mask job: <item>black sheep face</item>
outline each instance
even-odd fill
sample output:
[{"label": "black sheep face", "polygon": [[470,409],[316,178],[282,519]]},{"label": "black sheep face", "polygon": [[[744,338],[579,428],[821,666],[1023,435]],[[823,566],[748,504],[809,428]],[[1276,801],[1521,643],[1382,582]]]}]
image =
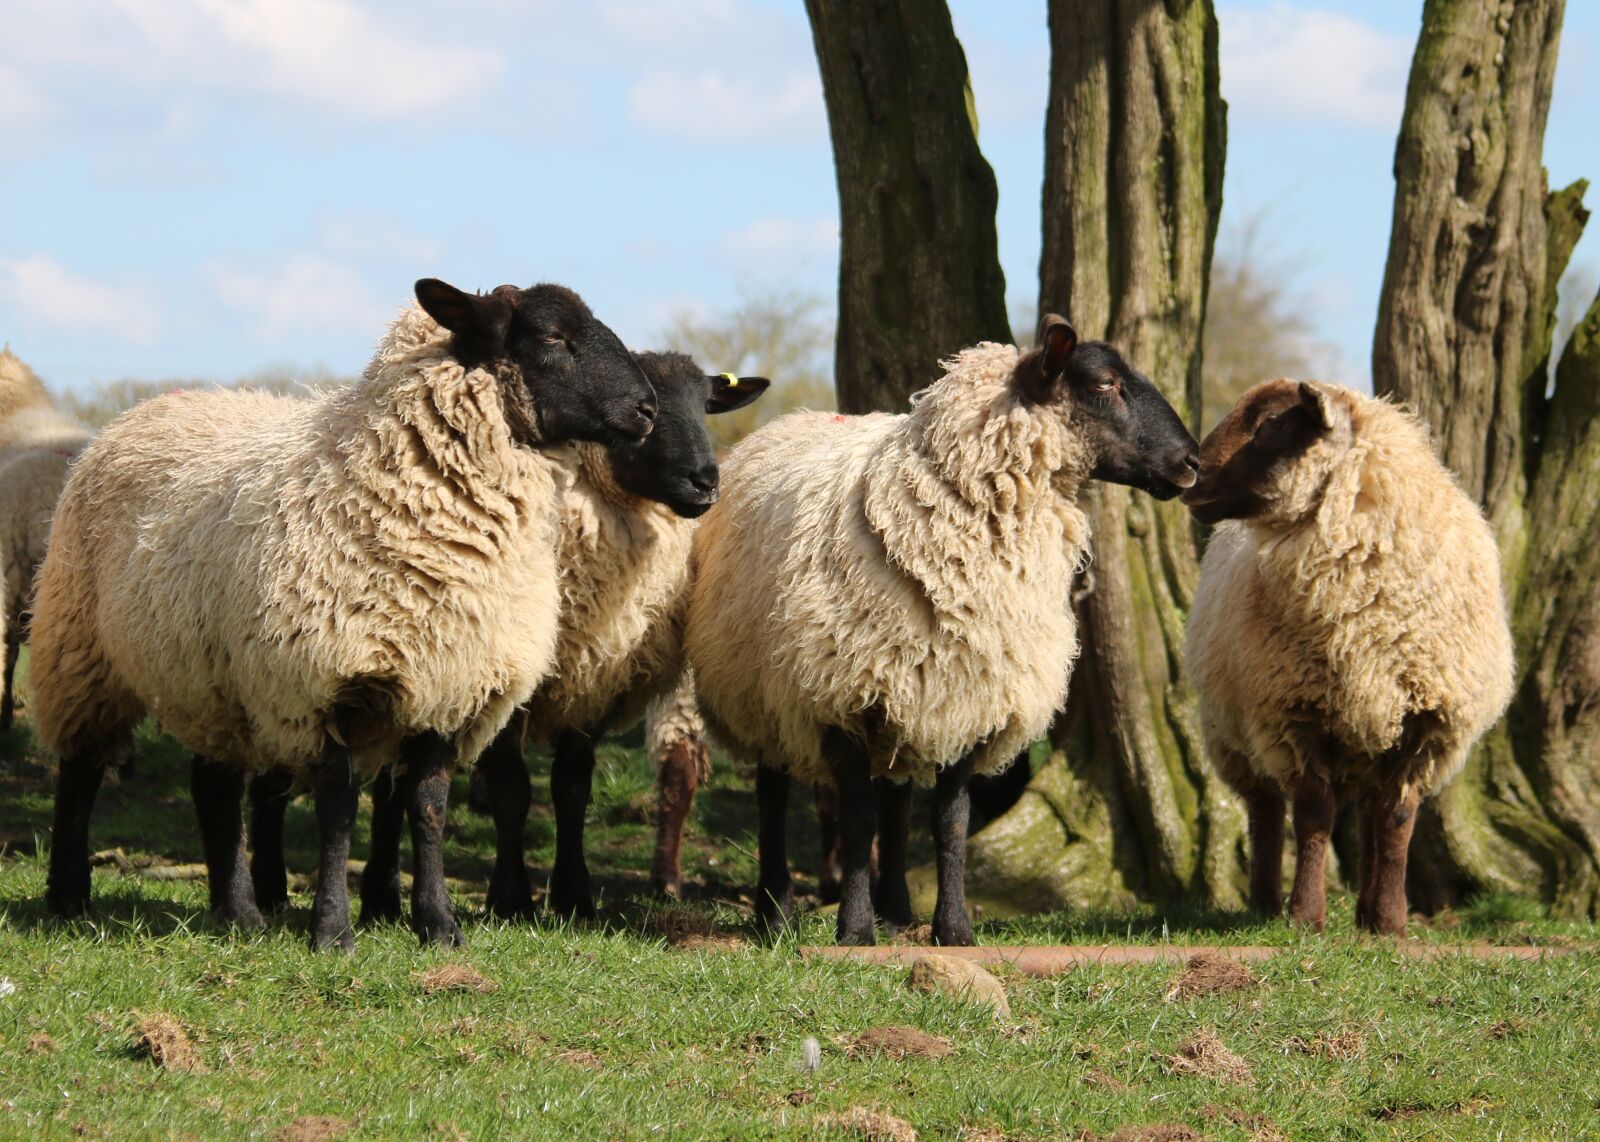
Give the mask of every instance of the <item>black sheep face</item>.
[{"label": "black sheep face", "polygon": [[619,485],[636,496],[665,504],[678,516],[692,519],[706,512],[717,501],[719,472],[704,416],[732,411],[751,403],[769,387],[769,380],[759,377],[737,377],[730,374],[707,375],[691,358],[681,353],[637,353],[637,360],[657,393],[658,409],[654,430],[643,441],[614,446],[609,451],[612,470]]},{"label": "black sheep face", "polygon": [[1036,404],[1068,404],[1070,419],[1096,460],[1090,478],[1139,488],[1160,500],[1170,499],[1195,483],[1199,463],[1197,442],[1154,383],[1127,363],[1115,348],[1104,342],[1079,343],[1070,323],[1053,313],[1041,321],[1039,347],[1021,357],[1012,379],[1022,398]]},{"label": "black sheep face", "polygon": [[526,289],[504,284],[487,295],[469,294],[434,278],[417,281],[415,294],[423,309],[452,334],[451,352],[466,368],[483,367],[503,380],[507,415],[518,438],[528,444],[550,445],[573,440],[593,441],[609,446],[641,440],[651,432],[657,412],[656,395],[634,358],[611,329],[596,318],[577,293],[560,285],[540,284]]}]

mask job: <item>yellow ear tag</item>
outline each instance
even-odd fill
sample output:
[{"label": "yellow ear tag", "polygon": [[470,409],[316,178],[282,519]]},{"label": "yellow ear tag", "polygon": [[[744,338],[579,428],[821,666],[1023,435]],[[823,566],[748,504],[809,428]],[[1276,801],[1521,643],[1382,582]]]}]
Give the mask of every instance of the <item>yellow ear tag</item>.
[{"label": "yellow ear tag", "polygon": [[728,385],[731,389],[737,387],[739,383],[739,378],[730,372],[724,372],[719,375],[728,380]]}]

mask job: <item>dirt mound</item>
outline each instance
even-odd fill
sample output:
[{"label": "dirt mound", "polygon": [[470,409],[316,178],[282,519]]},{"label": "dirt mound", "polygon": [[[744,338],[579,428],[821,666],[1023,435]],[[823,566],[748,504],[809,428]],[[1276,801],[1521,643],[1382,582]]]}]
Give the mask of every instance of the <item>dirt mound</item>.
[{"label": "dirt mound", "polygon": [[320,1142],[341,1137],[353,1128],[354,1122],[327,1115],[301,1116],[277,1131],[273,1137],[280,1142]]},{"label": "dirt mound", "polygon": [[1296,1035],[1286,1042],[1286,1047],[1289,1051],[1337,1061],[1348,1061],[1359,1056],[1365,1048],[1365,1034],[1357,1027],[1345,1026],[1334,1032],[1318,1032],[1309,1039]]},{"label": "dirt mound", "polygon": [[146,1058],[162,1069],[177,1072],[204,1073],[207,1068],[186,1031],[176,1018],[162,1013],[140,1016],[135,1025],[133,1049],[137,1057]]},{"label": "dirt mound", "polygon": [[1211,1029],[1202,1029],[1192,1038],[1180,1046],[1176,1054],[1166,1057],[1168,1073],[1177,1076],[1196,1075],[1234,1084],[1246,1084],[1252,1081],[1251,1068],[1245,1059],[1227,1048]]},{"label": "dirt mound", "polygon": [[848,1040],[845,1051],[852,1056],[885,1056],[891,1059],[902,1059],[907,1057],[942,1058],[954,1052],[949,1039],[928,1034],[918,1029],[909,1027],[886,1026],[869,1029]]},{"label": "dirt mound", "polygon": [[845,1131],[870,1142],[916,1142],[918,1136],[914,1127],[905,1120],[884,1112],[857,1106],[839,1114],[826,1117],[822,1120],[826,1125]]},{"label": "dirt mound", "polygon": [[1165,995],[1167,1002],[1204,996],[1230,993],[1255,987],[1260,982],[1246,965],[1222,955],[1211,953],[1201,953],[1190,957],[1181,971],[1172,981]]},{"label": "dirt mound", "polygon": [[419,973],[414,973],[412,977],[421,987],[424,993],[432,994],[444,991],[461,990],[484,994],[491,993],[499,989],[499,984],[466,963],[451,963],[440,965]]}]

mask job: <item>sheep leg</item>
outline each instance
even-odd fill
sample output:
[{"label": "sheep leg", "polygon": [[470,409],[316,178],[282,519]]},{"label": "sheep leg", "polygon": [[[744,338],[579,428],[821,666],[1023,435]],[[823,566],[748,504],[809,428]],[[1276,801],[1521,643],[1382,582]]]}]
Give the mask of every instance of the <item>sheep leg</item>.
[{"label": "sheep leg", "polygon": [[352,834],[359,804],[360,786],[347,748],[330,740],[315,772],[313,790],[319,838],[319,864],[318,883],[313,903],[311,945],[314,950],[353,950],[354,940],[351,925],[347,878],[347,869]]},{"label": "sheep leg", "polygon": [[756,905],[757,920],[767,933],[775,935],[785,927],[793,913],[794,897],[787,853],[787,804],[791,781],[787,771],[758,763],[756,774],[756,787],[758,807],[758,830],[759,874]]},{"label": "sheep leg", "polygon": [[879,798],[878,839],[879,866],[875,889],[876,914],[891,931],[910,926],[914,919],[906,880],[912,789],[910,782],[892,782],[885,779],[875,779]]},{"label": "sheep leg", "polygon": [[1325,857],[1335,817],[1336,802],[1331,786],[1323,776],[1307,771],[1295,780],[1292,790],[1294,825],[1296,840],[1296,864],[1289,906],[1290,919],[1293,923],[1313,928],[1318,932],[1324,931],[1326,917],[1325,894]]},{"label": "sheep leg", "polygon": [[681,849],[686,822],[696,793],[700,774],[706,767],[706,745],[698,739],[681,738],[672,742],[661,764],[658,775],[658,813],[656,839],[652,868],[652,889],[662,895],[677,899],[682,894]]},{"label": "sheep leg", "polygon": [[1375,832],[1376,807],[1374,798],[1369,795],[1363,795],[1356,809],[1356,816],[1361,885],[1356,906],[1355,921],[1358,928],[1371,930],[1377,878],[1377,842]]},{"label": "sheep leg", "polygon": [[15,714],[15,699],[14,678],[20,652],[20,632],[8,631],[6,635],[3,689],[0,693],[0,730],[9,730],[13,727]]},{"label": "sheep leg", "polygon": [[455,918],[444,877],[443,840],[451,775],[448,767],[454,754],[451,741],[433,732],[410,738],[402,747],[402,759],[406,772],[404,788],[408,792],[413,861],[412,928],[424,945],[461,946],[466,942]]},{"label": "sheep leg", "polygon": [[877,823],[877,794],[871,774],[869,756],[864,746],[840,731],[831,728],[824,737],[824,749],[830,759],[839,801],[840,853],[843,870],[835,940],[842,945],[871,945],[876,943],[876,924],[871,891],[872,852]]},{"label": "sheep leg", "polygon": [[250,870],[257,906],[265,915],[282,910],[288,903],[286,864],[283,847],[284,820],[292,792],[292,773],[285,768],[275,767],[255,776],[249,784],[250,814],[249,836],[251,853]]},{"label": "sheep leg", "polygon": [[479,759],[474,774],[475,782],[480,780],[487,806],[493,817],[496,834],[496,857],[487,892],[486,904],[491,914],[508,919],[529,916],[533,910],[532,887],[525,860],[524,833],[532,798],[532,786],[523,752],[523,735],[519,725],[504,728]]},{"label": "sheep leg", "polygon": [[584,828],[591,795],[595,758],[592,738],[578,731],[564,730],[556,736],[553,746],[551,780],[552,800],[555,811],[556,851],[549,896],[551,908],[558,913],[580,919],[593,919],[595,914],[584,850]]},{"label": "sheep leg", "polygon": [[200,831],[207,870],[210,905],[213,914],[220,923],[244,929],[261,928],[264,922],[249,878],[242,810],[246,779],[243,771],[196,753],[191,762],[191,791]]},{"label": "sheep leg", "polygon": [[1252,909],[1265,917],[1276,917],[1282,912],[1282,865],[1285,836],[1285,797],[1275,786],[1262,785],[1250,791],[1245,798],[1246,802],[1251,853],[1250,876],[1250,897]]},{"label": "sheep leg", "polygon": [[813,788],[821,852],[818,879],[818,897],[825,904],[836,903],[840,897],[840,887],[843,873],[840,861],[839,834],[839,809],[837,789],[831,784],[817,784]]},{"label": "sheep leg", "polygon": [[47,904],[57,914],[67,918],[87,912],[91,894],[88,831],[94,801],[107,765],[106,753],[91,747],[61,757],[59,765],[46,897]]},{"label": "sheep leg", "polygon": [[395,765],[380,770],[371,790],[372,805],[368,857],[360,879],[361,920],[364,925],[400,921],[403,914],[401,898],[400,857],[406,810],[409,800],[409,775],[402,776]]},{"label": "sheep leg", "polygon": [[934,829],[938,891],[932,929],[934,943],[945,946],[971,946],[974,942],[973,927],[967,911],[964,892],[964,880],[970,810],[970,784],[973,762],[970,754],[939,771],[935,784]]},{"label": "sheep leg", "polygon": [[1408,850],[1420,803],[1420,795],[1412,784],[1396,781],[1383,787],[1373,799],[1370,830],[1373,847],[1368,861],[1373,867],[1371,878],[1372,889],[1368,908],[1362,920],[1362,926],[1376,933],[1401,934],[1406,929],[1407,905],[1405,879]]}]

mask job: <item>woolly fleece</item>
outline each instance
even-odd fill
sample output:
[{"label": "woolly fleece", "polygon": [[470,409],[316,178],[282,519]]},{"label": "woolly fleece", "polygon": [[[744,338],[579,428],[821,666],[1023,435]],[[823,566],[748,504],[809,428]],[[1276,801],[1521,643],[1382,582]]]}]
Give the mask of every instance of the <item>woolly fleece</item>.
[{"label": "woolly fleece", "polygon": [[[659,697],[648,706],[645,722],[645,742],[651,762],[658,768],[668,759],[674,746],[681,741],[699,741],[704,737],[705,729],[698,705],[692,671],[685,670],[675,688]],[[702,767],[696,775],[698,785],[709,777],[710,758],[708,750],[691,751]]]},{"label": "woolly fleece", "polygon": [[1336,386],[1317,384],[1332,428],[1303,455],[1281,463],[1271,482],[1272,507],[1260,517],[1219,525],[1206,551],[1188,627],[1187,654],[1210,756],[1230,785],[1243,790],[1264,776],[1284,786],[1309,766],[1323,765],[1334,784],[1389,779],[1408,716],[1417,715],[1415,749],[1405,752],[1400,780],[1428,796],[1458,773],[1473,742],[1502,714],[1513,690],[1513,654],[1494,538],[1481,513],[1436,458],[1423,425],[1401,408]]},{"label": "woolly fleece", "polygon": [[280,764],[302,771],[319,756],[336,706],[356,712],[343,728],[367,773],[391,759],[400,737],[427,731],[457,736],[458,757],[474,757],[546,675],[555,650],[557,465],[513,440],[504,416],[500,381],[483,369],[465,370],[448,352],[449,335],[416,306],[401,311],[358,384],[306,400],[245,392],[174,393],[142,404],[117,420],[82,454],[63,495],[36,607],[33,671],[36,722],[45,743],[62,754],[124,740],[146,709],[191,750],[254,768]]},{"label": "woolly fleece", "polygon": [[1089,541],[1088,521],[1072,500],[1093,463],[1069,420],[1070,404],[1028,404],[1010,383],[1020,353],[1013,347],[983,343],[944,363],[945,374],[916,398],[909,414],[853,416],[802,412],[783,417],[745,438],[723,463],[723,496],[695,532],[695,572],[686,642],[702,710],[712,732],[738,751],[816,783],[833,780],[821,747],[825,728],[834,725],[869,745],[875,774],[930,783],[937,769],[974,750],[977,773],[1004,769],[1022,747],[1042,735],[1064,698],[1078,644],[1069,591]]}]

